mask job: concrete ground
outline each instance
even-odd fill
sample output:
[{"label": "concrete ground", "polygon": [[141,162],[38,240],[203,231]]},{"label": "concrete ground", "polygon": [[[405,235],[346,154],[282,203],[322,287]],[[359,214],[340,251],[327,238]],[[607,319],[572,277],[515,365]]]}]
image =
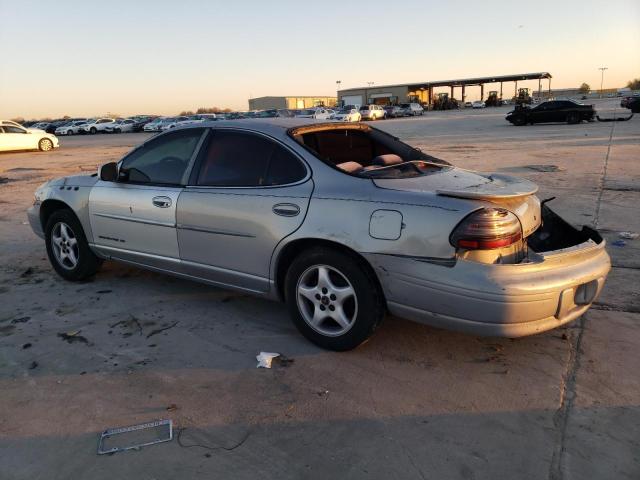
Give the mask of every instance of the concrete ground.
[{"label": "concrete ground", "polygon": [[[0,263],[0,476],[5,479],[323,478],[509,479],[640,479],[640,239],[612,246],[621,231],[640,232],[640,121],[512,127],[504,119],[507,108],[478,111],[431,112],[421,118],[391,120],[374,124],[460,167],[521,175],[540,184],[540,198],[557,197],[550,205],[572,223],[597,225],[608,241],[614,267],[596,306],[574,324],[541,335],[515,340],[467,336],[388,317],[370,342],[347,354],[323,351],[306,342],[290,323],[283,305],[107,262],[94,280],[79,284],[62,281],[49,266],[43,242],[32,233],[24,217],[36,187],[47,179],[96,169],[97,165],[114,160],[147,137],[143,134],[62,138],[60,150],[49,153],[0,154]],[[107,428],[144,422],[160,418],[172,418],[180,431],[180,440],[110,456],[96,456],[98,433]],[[295,361],[269,370],[256,369],[255,355],[261,351],[280,352]],[[86,341],[66,342],[57,334],[74,331]],[[596,107],[612,113],[616,101],[601,101]]]}]

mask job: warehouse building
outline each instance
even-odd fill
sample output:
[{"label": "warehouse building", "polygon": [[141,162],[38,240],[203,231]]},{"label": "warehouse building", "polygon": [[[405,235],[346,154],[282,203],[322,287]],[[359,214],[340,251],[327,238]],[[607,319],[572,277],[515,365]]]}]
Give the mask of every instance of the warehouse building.
[{"label": "warehouse building", "polygon": [[317,96],[267,96],[249,99],[249,110],[287,109],[301,109],[317,107],[319,106],[332,107],[336,105],[337,101],[337,97]]},{"label": "warehouse building", "polygon": [[[547,72],[538,72],[521,74],[434,81],[428,81],[419,83],[364,87],[347,89],[338,91],[338,103],[342,105],[385,104],[396,104],[414,102],[422,104],[432,105],[435,99],[434,88],[450,88],[450,98],[466,99],[466,87],[479,85],[481,101],[485,99],[484,85],[493,84],[492,88],[499,93],[499,98],[506,99],[518,94],[518,81],[533,80],[538,80],[538,90],[542,90],[542,80],[548,80],[547,91],[551,88],[551,75]],[[503,92],[504,82],[513,83],[513,91],[508,84]]]}]

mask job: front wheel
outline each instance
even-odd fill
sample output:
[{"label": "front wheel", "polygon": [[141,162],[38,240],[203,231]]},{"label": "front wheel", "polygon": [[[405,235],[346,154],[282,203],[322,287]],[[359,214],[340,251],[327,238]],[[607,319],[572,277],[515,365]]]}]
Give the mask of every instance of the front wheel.
[{"label": "front wheel", "polygon": [[97,133],[97,129],[95,127],[91,127],[90,129],[90,133],[92,134],[96,134]]},{"label": "front wheel", "polygon": [[46,248],[49,259],[53,267],[60,276],[68,280],[75,281],[83,280],[94,275],[97,271],[102,262],[90,249],[82,227],[79,221],[72,211],[66,209],[55,211],[48,220],[45,229]]},{"label": "front wheel", "polygon": [[288,309],[294,323],[301,333],[309,340],[322,348],[338,351],[345,351],[355,348],[370,337],[382,320],[384,313],[384,299],[375,279],[355,258],[336,250],[324,248],[317,248],[302,253],[292,262],[285,279],[285,297]]},{"label": "front wheel", "polygon": [[38,146],[39,150],[44,152],[49,151],[53,149],[53,143],[50,139],[46,138],[44,138],[39,141]]}]

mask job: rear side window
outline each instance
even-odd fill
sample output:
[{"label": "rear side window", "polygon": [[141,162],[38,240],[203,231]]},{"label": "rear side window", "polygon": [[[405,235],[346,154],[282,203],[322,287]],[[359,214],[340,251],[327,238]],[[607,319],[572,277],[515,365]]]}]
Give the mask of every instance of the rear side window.
[{"label": "rear side window", "polygon": [[303,179],[306,175],[306,169],[299,159],[283,147],[270,140],[258,135],[242,132],[218,130],[211,137],[206,148],[202,151],[200,168],[196,184],[200,186],[241,187],[275,186],[289,184]]}]

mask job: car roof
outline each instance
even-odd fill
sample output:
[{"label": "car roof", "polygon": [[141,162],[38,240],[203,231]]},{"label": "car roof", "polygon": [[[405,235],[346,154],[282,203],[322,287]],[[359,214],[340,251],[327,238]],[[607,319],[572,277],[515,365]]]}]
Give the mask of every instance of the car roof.
[{"label": "car roof", "polygon": [[181,128],[200,128],[204,127],[217,128],[232,128],[250,130],[267,134],[279,138],[286,137],[289,130],[310,126],[316,126],[320,129],[330,129],[339,127],[356,128],[353,123],[318,120],[306,118],[250,118],[252,119],[212,121],[206,121],[196,124],[186,126]]}]

